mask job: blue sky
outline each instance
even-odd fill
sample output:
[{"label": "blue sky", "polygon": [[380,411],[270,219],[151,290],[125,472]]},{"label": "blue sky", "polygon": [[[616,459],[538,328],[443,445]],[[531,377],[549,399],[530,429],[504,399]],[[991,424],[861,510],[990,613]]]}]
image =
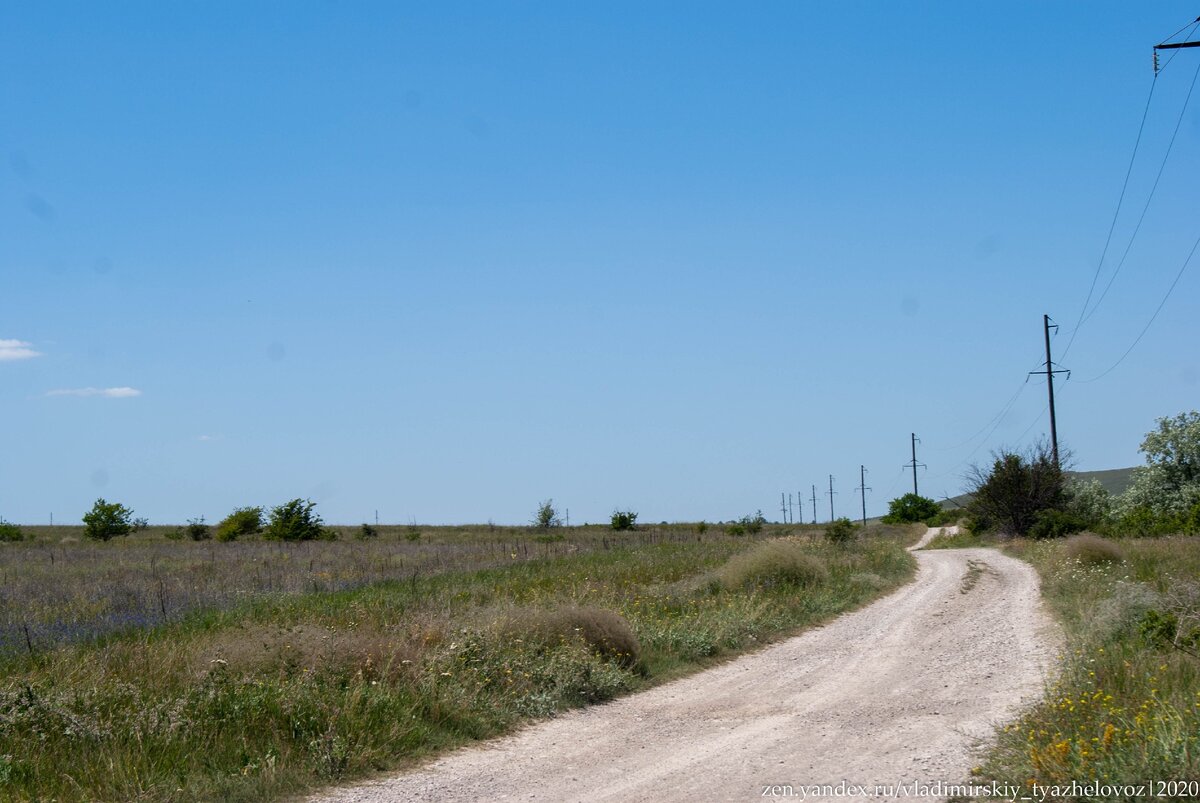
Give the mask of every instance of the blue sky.
[{"label": "blue sky", "polygon": [[[450,4],[4,3],[0,18],[0,515],[17,522],[76,521],[98,495],[121,501],[157,523],[220,517],[235,506],[310,497],[328,521],[525,522],[547,497],[578,522],[605,520],[614,507],[636,509],[644,520],[723,520],[760,510],[777,519],[780,491],[824,491],[834,474],[837,514],[856,514],[859,464],[867,465],[870,515],[907,488],[908,433],[918,433],[924,494],[956,494],[965,468],[999,446],[1020,447],[1047,433],[1044,386],[1034,380],[1006,407],[1041,357],[1043,312],[1062,324],[1056,350],[1069,341],[1099,260],[1151,84],[1150,47],[1196,17],[1195,4],[1060,3]],[[1085,384],[1117,359],[1149,319],[1195,240],[1200,99],[1187,109],[1160,185],[1122,271],[1061,362],[1076,373],[1059,388],[1059,435],[1083,470],[1133,465],[1153,419],[1197,407],[1200,264],[1189,268],[1138,349],[1110,375]],[[1158,80],[1125,204],[1100,280],[1103,289],[1135,224],[1200,61],[1200,51],[1182,51]]]}]

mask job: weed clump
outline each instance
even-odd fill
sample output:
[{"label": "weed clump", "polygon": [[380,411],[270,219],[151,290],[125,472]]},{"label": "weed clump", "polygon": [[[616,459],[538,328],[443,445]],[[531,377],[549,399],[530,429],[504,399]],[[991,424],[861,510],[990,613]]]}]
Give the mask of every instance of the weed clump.
[{"label": "weed clump", "polygon": [[636,635],[627,621],[617,613],[601,608],[568,606],[546,611],[536,611],[518,621],[510,621],[506,629],[512,636],[518,632],[547,645],[551,645],[580,639],[594,652],[627,668],[635,666],[640,659],[641,647]]},{"label": "weed clump", "polygon": [[1065,552],[1067,557],[1085,565],[1099,565],[1111,563],[1120,563],[1125,561],[1125,553],[1117,544],[1093,534],[1085,533],[1069,538],[1066,543]]},{"label": "weed clump", "polygon": [[826,528],[825,535],[826,539],[833,543],[840,544],[844,544],[850,541],[855,535],[858,527],[845,517],[837,519]]},{"label": "weed clump", "polygon": [[818,585],[826,581],[829,575],[827,568],[819,558],[806,552],[804,545],[795,541],[774,540],[765,542],[746,552],[736,555],[727,561],[717,572],[717,578],[725,589],[732,590],[753,585],[761,586],[790,585],[804,588]]}]

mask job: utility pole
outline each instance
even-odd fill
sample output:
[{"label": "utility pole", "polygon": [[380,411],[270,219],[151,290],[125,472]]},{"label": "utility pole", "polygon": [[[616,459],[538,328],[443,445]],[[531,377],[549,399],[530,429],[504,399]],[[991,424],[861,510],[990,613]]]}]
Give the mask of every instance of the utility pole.
[{"label": "utility pole", "polygon": [[801,492],[797,491],[796,493],[797,507],[797,514],[801,524],[803,524],[804,519],[803,515],[802,506],[802,496]]},{"label": "utility pole", "polygon": [[816,505],[817,499],[815,491],[815,483],[812,487],[812,524],[816,525],[817,521],[817,512]]},{"label": "utility pole", "polygon": [[833,483],[834,479],[833,475],[829,475],[829,489],[828,493],[830,501],[830,520],[831,524],[835,520],[834,507],[834,502],[833,498],[835,493],[833,489]]},{"label": "utility pole", "polygon": [[794,523],[795,522],[795,518],[793,502],[792,494],[789,491],[788,496],[788,505],[789,515],[791,518],[791,522]]},{"label": "utility pole", "polygon": [[867,490],[873,490],[865,485],[865,467],[860,464],[860,487],[855,489],[861,492],[862,496],[862,525],[866,527],[866,515],[865,494]]},{"label": "utility pole", "polygon": [[917,467],[928,468],[925,464],[918,462],[916,458],[916,444],[921,440],[912,432],[911,437],[912,458],[911,462],[904,465],[905,469],[911,466],[913,474],[913,494],[918,496]]},{"label": "utility pole", "polygon": [[1052,323],[1048,315],[1043,315],[1045,352],[1046,356],[1044,371],[1029,372],[1032,374],[1045,374],[1047,378],[1047,384],[1049,405],[1051,442],[1053,459],[1056,467],[1060,466],[1056,422],[1053,376],[1058,373],[1066,373],[1069,379],[1070,371],[1065,369],[1055,370],[1051,357],[1050,334],[1050,328],[1058,329],[1058,325]]},{"label": "utility pole", "polygon": [[781,492],[781,509],[782,523],[787,524],[788,522],[788,510],[784,492]]}]

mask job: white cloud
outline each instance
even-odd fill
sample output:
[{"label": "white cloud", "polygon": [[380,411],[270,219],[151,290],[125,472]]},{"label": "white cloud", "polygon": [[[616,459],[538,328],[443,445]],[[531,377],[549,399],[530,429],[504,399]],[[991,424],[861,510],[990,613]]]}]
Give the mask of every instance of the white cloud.
[{"label": "white cloud", "polygon": [[79,389],[61,389],[48,391],[46,396],[66,396],[89,397],[99,396],[106,398],[130,398],[139,396],[143,393],[137,389],[129,387],[99,388],[88,387]]},{"label": "white cloud", "polygon": [[41,353],[30,348],[30,343],[14,339],[0,339],[0,362],[28,359],[41,356]]}]

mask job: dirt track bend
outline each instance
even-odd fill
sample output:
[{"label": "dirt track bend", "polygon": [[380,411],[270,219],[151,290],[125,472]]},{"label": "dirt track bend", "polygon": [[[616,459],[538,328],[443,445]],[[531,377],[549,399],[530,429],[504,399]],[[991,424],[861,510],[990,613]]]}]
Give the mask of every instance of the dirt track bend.
[{"label": "dirt track bend", "polygon": [[[506,737],[454,752],[416,772],[338,790],[316,801],[344,803],[387,801],[746,801],[761,797],[766,784],[791,784],[798,798],[802,784],[960,783],[968,778],[971,745],[1041,692],[1044,674],[1055,657],[1058,634],[1040,605],[1037,575],[1030,566],[989,549],[915,551],[920,567],[915,581],[875,603],[790,639],[692,676],[600,706],[573,711]],[[858,798],[889,801],[890,795]]]}]

